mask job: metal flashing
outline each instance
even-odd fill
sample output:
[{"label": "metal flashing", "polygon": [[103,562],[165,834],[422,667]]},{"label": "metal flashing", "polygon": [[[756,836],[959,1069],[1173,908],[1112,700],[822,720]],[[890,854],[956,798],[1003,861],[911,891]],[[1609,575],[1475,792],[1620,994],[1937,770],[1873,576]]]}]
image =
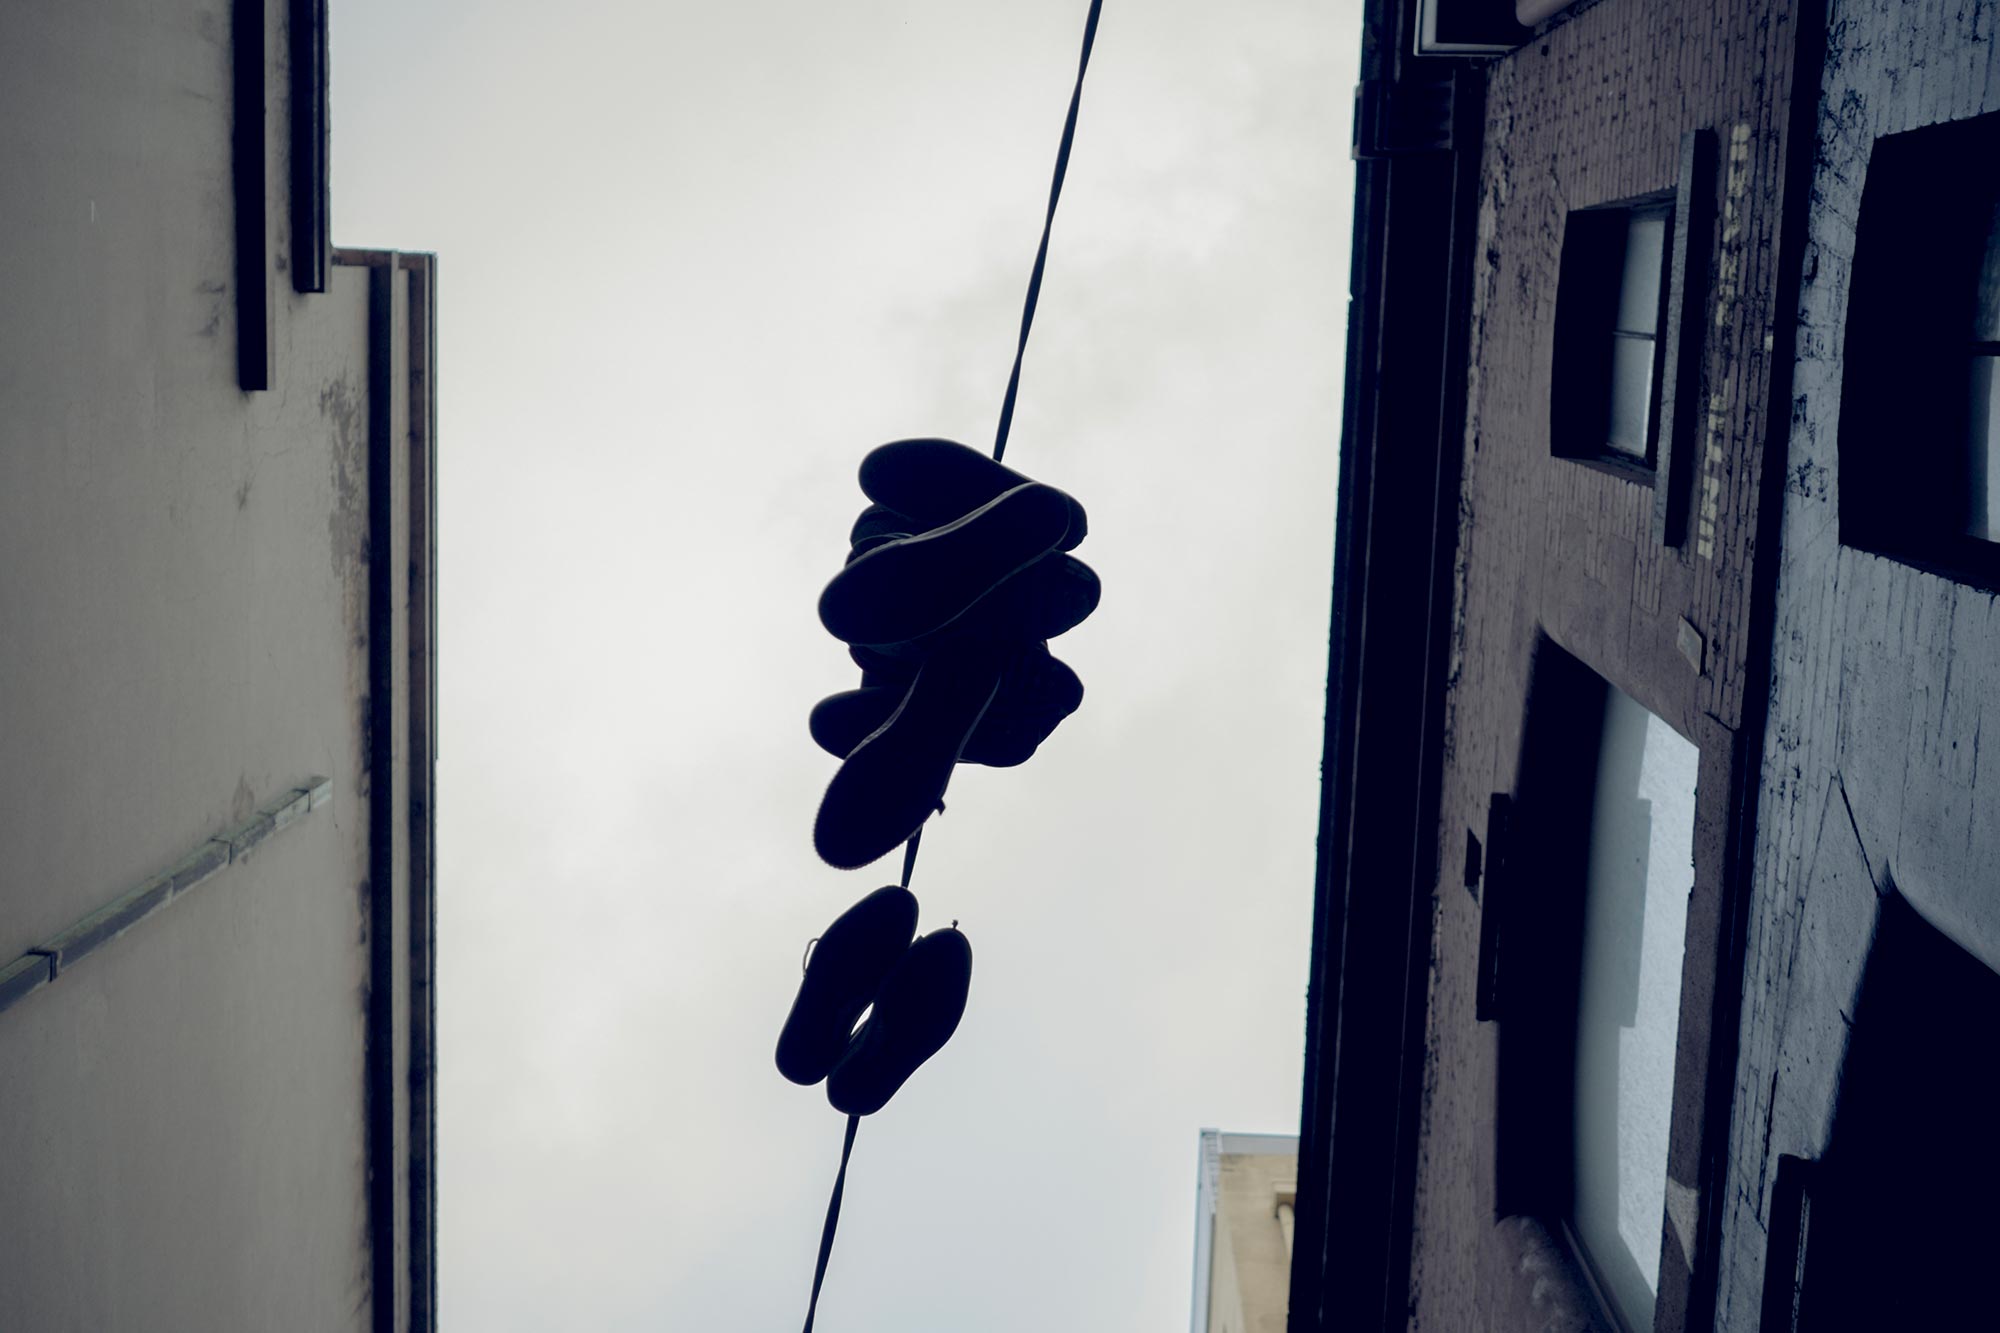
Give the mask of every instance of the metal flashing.
[{"label": "metal flashing", "polygon": [[112,940],[166,904],[172,898],[172,878],[166,874],[153,878],[38,946],[37,951],[49,955],[51,978],[59,977],[64,970]]},{"label": "metal flashing", "polygon": [[206,880],[228,865],[230,861],[229,844],[225,841],[211,838],[202,843],[167,872],[172,882],[172,896],[178,896]]},{"label": "metal flashing", "polygon": [[53,980],[54,959],[45,953],[31,951],[0,967],[0,1012],[5,1010]]},{"label": "metal flashing", "polygon": [[[290,826],[313,808],[309,793],[317,787],[292,788],[258,814],[227,831],[207,838],[174,864],[0,967],[0,1011],[53,981],[99,949],[233,863],[280,829]],[[283,824],[275,815],[285,811]]]}]

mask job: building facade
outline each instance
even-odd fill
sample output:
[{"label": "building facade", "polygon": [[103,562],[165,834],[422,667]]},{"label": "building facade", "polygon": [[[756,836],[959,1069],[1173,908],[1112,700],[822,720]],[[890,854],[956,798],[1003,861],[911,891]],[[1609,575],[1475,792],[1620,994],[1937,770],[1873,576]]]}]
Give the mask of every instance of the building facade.
[{"label": "building facade", "polygon": [[1713,1329],[1970,1326],[1988,1306],[1975,1275],[2000,1226],[1963,1205],[2000,1185],[1977,1109],[1993,1104],[1992,1034],[2000,1023],[2000,789],[1977,771],[1984,716],[2000,714],[1994,643],[2000,524],[2000,6],[1854,0],[1479,6],[1417,1],[1368,5],[1357,146],[1358,207],[1322,842],[1302,1138],[1293,1328]]},{"label": "building facade", "polygon": [[435,756],[435,264],[430,256],[333,249],[326,236],[326,20],[323,0],[134,0],[89,8],[29,2],[0,11],[0,272],[0,737],[9,761],[0,780],[0,1135],[0,1326],[24,1330],[390,1330],[434,1328],[433,780]]},{"label": "building facade", "polygon": [[1285,1330],[1296,1196],[1297,1138],[1289,1135],[1239,1134],[1200,1130],[1191,1333],[1281,1333]]}]

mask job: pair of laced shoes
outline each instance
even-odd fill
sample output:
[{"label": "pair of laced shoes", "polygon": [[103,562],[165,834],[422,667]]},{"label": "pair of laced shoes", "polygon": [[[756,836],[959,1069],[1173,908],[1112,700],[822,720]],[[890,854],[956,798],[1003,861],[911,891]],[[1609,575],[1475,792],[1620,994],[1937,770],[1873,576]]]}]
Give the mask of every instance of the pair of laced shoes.
[{"label": "pair of laced shoes", "polygon": [[782,1075],[805,1087],[826,1080],[829,1103],[845,1114],[864,1117],[881,1109],[923,1062],[944,1046],[956,1029],[965,1009],[972,960],[969,942],[955,926],[916,937],[918,902],[906,888],[888,885],[863,898],[834,921],[810,951],[800,988],[778,1042],[775,1060]]}]

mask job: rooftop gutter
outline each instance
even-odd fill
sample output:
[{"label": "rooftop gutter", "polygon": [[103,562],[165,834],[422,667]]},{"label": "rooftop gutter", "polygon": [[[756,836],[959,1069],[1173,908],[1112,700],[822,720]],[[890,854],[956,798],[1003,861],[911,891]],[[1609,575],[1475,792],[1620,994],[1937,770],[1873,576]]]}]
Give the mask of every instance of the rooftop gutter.
[{"label": "rooftop gutter", "polygon": [[1452,601],[1469,317],[1469,264],[1476,214],[1483,75],[1465,60],[1415,57],[1415,5],[1407,0],[1369,0],[1365,8],[1355,130],[1356,196],[1343,431],[1337,500],[1332,625],[1289,1324],[1294,1333],[1403,1328],[1407,1322],[1410,1240],[1442,749],[1441,726]]}]

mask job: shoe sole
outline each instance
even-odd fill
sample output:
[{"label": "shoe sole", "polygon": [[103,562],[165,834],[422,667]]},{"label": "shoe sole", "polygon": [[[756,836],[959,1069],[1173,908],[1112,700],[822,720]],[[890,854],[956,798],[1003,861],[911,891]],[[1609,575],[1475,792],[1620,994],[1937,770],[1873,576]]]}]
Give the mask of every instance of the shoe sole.
[{"label": "shoe sole", "polygon": [[908,890],[892,884],[867,895],[831,923],[812,950],[796,998],[779,1037],[775,1059],[780,1073],[789,1080],[808,1087],[825,1078],[848,1051],[856,1024],[914,938],[918,914],[918,902]]},{"label": "shoe sole", "polygon": [[898,644],[936,633],[957,620],[1010,577],[1057,547],[1067,530],[1068,514],[1062,493],[1034,482],[1012,490],[950,523],[912,537],[890,538],[854,559],[828,584],[820,599],[819,612],[823,627],[843,642],[858,645]]},{"label": "shoe sole", "polygon": [[927,660],[894,712],[846,757],[823,796],[814,825],[815,850],[832,866],[851,869],[871,863],[908,839],[938,806],[965,743],[987,709],[999,685],[1002,664],[990,654],[950,648]]},{"label": "shoe sole", "polygon": [[946,637],[978,638],[990,641],[1035,642],[1056,638],[1081,624],[1097,607],[1101,598],[1101,584],[1093,569],[1074,557],[1053,552],[1035,561],[999,585],[966,614],[931,638],[900,646],[921,653]]},{"label": "shoe sole", "polygon": [[946,1045],[962,1019],[969,991],[972,955],[966,936],[952,927],[926,935],[913,943],[884,980],[872,1013],[827,1081],[827,1097],[836,1111],[862,1117],[879,1111],[929,1058]]},{"label": "shoe sole", "polygon": [[[879,446],[864,457],[859,470],[860,487],[871,500],[914,519],[927,528],[942,525],[1031,480],[979,451],[954,441],[939,439],[908,439]],[[1087,516],[1081,504],[1064,494],[1070,522],[1060,549],[1072,550],[1087,536]]]}]

